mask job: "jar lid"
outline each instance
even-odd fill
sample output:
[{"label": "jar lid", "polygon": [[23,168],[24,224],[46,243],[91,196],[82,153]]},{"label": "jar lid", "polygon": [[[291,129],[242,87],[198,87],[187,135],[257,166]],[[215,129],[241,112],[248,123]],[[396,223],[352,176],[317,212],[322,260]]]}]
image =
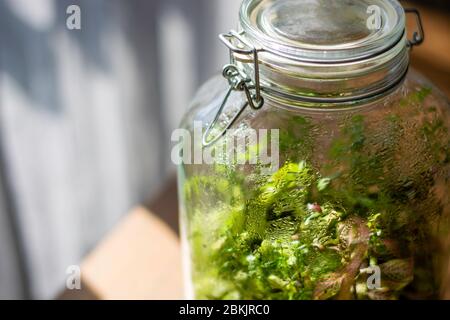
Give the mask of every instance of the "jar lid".
[{"label": "jar lid", "polygon": [[395,0],[244,0],[240,15],[241,26],[254,46],[279,56],[295,60],[322,63],[339,63],[365,59],[377,55],[391,48],[402,39],[405,32],[405,16],[402,6]]}]

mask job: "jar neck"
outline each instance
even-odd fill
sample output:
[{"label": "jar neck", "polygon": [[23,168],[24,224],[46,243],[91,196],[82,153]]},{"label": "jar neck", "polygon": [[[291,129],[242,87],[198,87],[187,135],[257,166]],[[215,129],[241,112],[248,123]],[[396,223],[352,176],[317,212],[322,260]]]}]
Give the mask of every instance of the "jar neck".
[{"label": "jar neck", "polygon": [[[265,99],[294,106],[321,108],[327,108],[342,105],[351,105],[387,95],[403,81],[409,66],[409,50],[405,33],[399,41],[385,51],[375,56],[360,60],[342,63],[319,63],[299,61],[281,57],[269,52],[261,52],[259,56],[259,70],[261,87]],[[253,61],[246,55],[234,54],[235,62],[239,69],[255,81],[252,77],[255,71]]]}]

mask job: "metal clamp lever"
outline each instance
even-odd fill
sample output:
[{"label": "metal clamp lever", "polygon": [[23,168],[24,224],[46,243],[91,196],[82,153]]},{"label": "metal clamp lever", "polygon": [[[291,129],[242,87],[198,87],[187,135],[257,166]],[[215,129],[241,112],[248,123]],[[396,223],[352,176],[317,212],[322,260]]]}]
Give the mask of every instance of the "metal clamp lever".
[{"label": "metal clamp lever", "polygon": [[405,8],[405,13],[408,14],[413,14],[415,17],[418,31],[414,31],[412,40],[408,40],[408,45],[411,49],[412,47],[421,45],[424,41],[425,39],[425,35],[422,21],[420,13],[417,9],[413,8]]},{"label": "metal clamp lever", "polygon": [[[255,48],[243,39],[241,35],[235,31],[230,31],[230,33],[224,34],[220,34],[219,37],[224,44],[230,49],[230,64],[226,65],[223,70],[223,75],[228,81],[230,87],[225,96],[223,101],[216,114],[213,120],[204,133],[202,141],[204,147],[212,145],[225,135],[227,131],[234,124],[245,109],[249,106],[254,110],[258,110],[262,108],[264,104],[264,100],[261,94],[261,90],[259,70],[259,61],[258,54],[261,50]],[[220,116],[225,108],[230,96],[233,91],[244,91],[247,100],[242,106],[225,127],[223,131],[211,139],[207,139],[219,121]],[[246,75],[241,73],[235,63],[234,54],[245,55],[252,55],[254,66],[254,85],[251,85],[252,80]],[[237,45],[234,44],[233,40],[238,40]],[[255,90],[254,95],[250,90]]]}]

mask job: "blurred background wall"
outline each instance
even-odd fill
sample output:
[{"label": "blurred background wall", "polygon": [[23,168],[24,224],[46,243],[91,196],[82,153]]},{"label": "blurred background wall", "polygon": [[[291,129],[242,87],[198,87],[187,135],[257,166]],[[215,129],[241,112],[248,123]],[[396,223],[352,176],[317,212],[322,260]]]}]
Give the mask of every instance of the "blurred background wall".
[{"label": "blurred background wall", "polygon": [[[110,228],[131,208],[152,196],[173,170],[170,161],[170,133],[178,124],[196,87],[219,69],[226,62],[227,53],[216,38],[218,33],[235,27],[240,0],[83,0],[0,0],[0,298],[52,298],[63,286],[68,266],[79,263],[81,259]],[[81,6],[82,31],[66,29],[66,9],[71,3]]]},{"label": "blurred background wall", "polygon": [[[63,289],[67,267],[79,263],[83,256],[92,249],[100,238],[132,207],[152,197],[173,173],[170,161],[170,134],[177,126],[195,89],[227,62],[227,52],[217,39],[217,34],[235,27],[240,0],[0,0],[0,298],[52,298]],[[428,38],[423,46],[414,50],[412,63],[450,95],[450,20],[449,1],[445,0],[407,2],[425,11],[424,20]],[[71,31],[66,28],[66,7],[74,3],[81,7],[82,31]],[[171,192],[163,202],[176,203],[175,190]]]}]

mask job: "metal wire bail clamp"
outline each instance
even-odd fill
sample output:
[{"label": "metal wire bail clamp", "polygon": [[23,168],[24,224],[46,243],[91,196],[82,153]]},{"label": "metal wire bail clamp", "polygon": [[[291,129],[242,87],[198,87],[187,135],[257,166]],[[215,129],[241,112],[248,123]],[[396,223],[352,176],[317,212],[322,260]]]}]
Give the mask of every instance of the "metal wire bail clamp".
[{"label": "metal wire bail clamp", "polygon": [[[261,94],[261,90],[259,66],[259,52],[264,50],[258,49],[251,45],[242,37],[243,32],[239,33],[233,30],[228,33],[219,34],[219,39],[230,49],[230,63],[224,66],[223,71],[223,75],[228,81],[230,87],[225,96],[223,101],[210,125],[207,128],[203,136],[202,142],[204,147],[212,145],[225,135],[226,133],[237,120],[244,110],[249,106],[254,110],[258,110],[262,108],[264,104],[264,99]],[[227,103],[230,96],[233,91],[242,91],[245,93],[247,100],[226,126],[222,132],[212,139],[208,140],[209,135],[217,123]],[[252,79],[240,72],[235,63],[235,59],[234,54],[245,55],[252,56],[254,67],[254,85],[252,85]],[[237,40],[237,44],[233,43]]]},{"label": "metal wire bail clamp", "polygon": [[408,40],[408,45],[411,49],[415,46],[419,46],[420,45],[424,42],[425,38],[425,34],[421,17],[420,13],[417,9],[413,8],[406,8],[404,9],[406,14],[413,14],[415,17],[416,22],[418,31],[414,31],[413,34],[413,38],[410,40]]}]

